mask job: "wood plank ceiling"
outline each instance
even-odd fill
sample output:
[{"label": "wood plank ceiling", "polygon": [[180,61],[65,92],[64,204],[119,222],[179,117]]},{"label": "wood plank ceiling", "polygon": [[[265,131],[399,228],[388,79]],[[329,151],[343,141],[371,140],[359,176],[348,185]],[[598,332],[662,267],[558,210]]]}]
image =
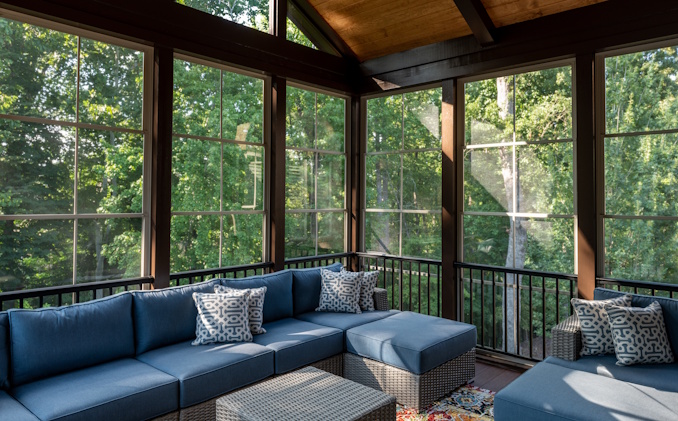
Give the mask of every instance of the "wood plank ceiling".
[{"label": "wood plank ceiling", "polygon": [[[489,15],[491,22],[496,28],[601,2],[606,0],[307,0],[310,4],[347,45],[361,62],[367,60],[429,44],[473,34],[471,27],[475,27],[477,39],[484,39],[478,33],[478,20],[468,10],[473,8],[480,9],[481,15]],[[457,7],[458,3],[464,14]],[[495,30],[490,26],[489,31]]]}]

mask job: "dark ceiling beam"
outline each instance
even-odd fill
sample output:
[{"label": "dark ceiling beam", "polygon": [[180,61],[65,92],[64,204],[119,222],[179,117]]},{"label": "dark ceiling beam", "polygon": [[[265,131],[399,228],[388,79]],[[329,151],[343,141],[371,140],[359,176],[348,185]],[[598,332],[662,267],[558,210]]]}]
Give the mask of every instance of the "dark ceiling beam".
[{"label": "dark ceiling beam", "polygon": [[287,41],[282,37],[278,37],[252,29],[174,2],[169,0],[0,0],[0,7],[91,30],[151,45],[163,45],[178,51],[271,75],[272,74],[349,93],[355,92],[355,74],[357,66],[348,60]]},{"label": "dark ceiling beam", "polygon": [[481,0],[454,0],[455,4],[470,28],[474,36],[481,46],[487,46],[496,43],[496,29]]},{"label": "dark ceiling beam", "polygon": [[[341,55],[345,57],[357,60],[356,55],[344,41],[307,0],[289,0],[290,5],[289,10],[293,9],[302,15],[307,21],[313,27],[330,43],[332,48]],[[309,26],[302,27],[295,22],[303,32]],[[290,19],[294,21],[291,15]]]},{"label": "dark ceiling beam", "polygon": [[585,53],[593,53],[629,45],[645,43],[649,41],[678,37],[678,3],[674,0],[616,0],[601,3],[525,22],[498,28],[496,33],[501,41],[491,46],[483,48],[477,45],[472,36],[447,41],[367,61],[361,64],[363,75],[362,94],[374,93],[388,88],[412,86],[437,82],[456,77],[461,77],[501,70],[532,63],[544,62]]},{"label": "dark ceiling beam", "polygon": [[292,2],[289,2],[287,10],[289,19],[319,50],[327,52],[334,55],[340,56],[341,54],[331,41],[323,34],[305,13]]}]

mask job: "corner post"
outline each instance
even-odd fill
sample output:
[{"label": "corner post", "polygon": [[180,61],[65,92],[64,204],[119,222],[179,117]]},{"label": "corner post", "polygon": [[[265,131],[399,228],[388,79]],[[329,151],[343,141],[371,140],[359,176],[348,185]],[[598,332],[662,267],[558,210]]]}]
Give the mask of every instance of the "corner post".
[{"label": "corner post", "polygon": [[458,184],[455,150],[457,139],[455,119],[457,111],[457,79],[444,81],[442,85],[442,184],[442,265],[442,290],[441,301],[442,317],[454,320],[459,320],[458,309],[458,282],[454,265],[458,254],[457,235],[459,235],[457,210],[457,195],[461,193]]}]

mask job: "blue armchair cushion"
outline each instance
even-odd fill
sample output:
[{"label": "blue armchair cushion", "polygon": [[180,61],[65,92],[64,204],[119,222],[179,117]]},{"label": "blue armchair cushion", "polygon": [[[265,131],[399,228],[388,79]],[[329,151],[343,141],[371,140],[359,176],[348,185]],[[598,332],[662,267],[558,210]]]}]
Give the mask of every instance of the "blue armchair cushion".
[{"label": "blue armchair cushion", "polygon": [[6,312],[0,312],[0,389],[7,389],[9,386],[9,360],[10,356],[9,333],[9,320]]},{"label": "blue armchair cushion", "polygon": [[264,325],[267,331],[266,335],[259,335],[254,338],[254,342],[275,351],[275,374],[281,374],[330,357],[343,352],[343,331],[336,329],[318,325],[291,318],[287,318]]},{"label": "blue armchair cushion", "polygon": [[[632,307],[646,307],[656,300],[661,307],[669,341],[674,352],[674,354],[678,352],[678,299],[674,299],[662,297],[655,297],[637,294],[630,294],[632,298]],[[602,288],[596,288],[594,291],[594,300],[601,300],[618,297],[627,294],[625,293]]]},{"label": "blue armchair cushion", "polygon": [[0,391],[0,418],[4,420],[19,421],[38,421],[40,420],[28,410],[20,403],[9,395],[4,391]]},{"label": "blue armchair cushion", "polygon": [[63,374],[34,382],[12,389],[12,395],[41,420],[78,421],[101,420],[140,420],[152,418],[178,410],[178,380],[172,376],[134,359],[127,358]]},{"label": "blue armchair cushion", "polygon": [[137,355],[153,349],[195,338],[195,334],[197,311],[192,296],[193,292],[204,293],[213,293],[215,285],[219,284],[219,280],[212,280],[196,284],[149,291],[136,291],[132,292],[134,299],[134,323]]},{"label": "blue armchair cushion", "polygon": [[322,267],[299,269],[289,269],[293,276],[294,312],[294,316],[304,313],[313,311],[318,307],[321,289],[321,269],[329,270],[333,272],[339,272],[344,266],[340,263],[334,263],[334,264]]},{"label": "blue armchair cushion", "polygon": [[188,341],[161,348],[139,355],[137,359],[177,378],[180,384],[179,395],[179,404],[182,409],[211,399],[268,377],[274,374],[274,355],[273,351],[265,347],[251,343],[214,344],[195,347]]},{"label": "blue armchair cushion", "polygon": [[473,349],[476,344],[477,335],[475,326],[468,324],[411,312],[401,312],[389,317],[349,329],[346,333],[346,347],[348,352],[388,364],[416,374],[422,374]]},{"label": "blue armchair cushion", "polygon": [[285,270],[275,273],[239,279],[222,279],[220,283],[224,286],[237,289],[248,289],[266,287],[267,289],[263,309],[263,322],[267,323],[293,316],[293,297],[292,293],[293,277],[291,271]]},{"label": "blue armchair cushion", "polygon": [[64,307],[48,308],[33,310],[13,309],[8,311],[10,328],[11,354],[11,382],[13,387],[43,378],[134,355],[134,330],[132,316],[132,297],[130,293],[123,293],[92,301]]}]

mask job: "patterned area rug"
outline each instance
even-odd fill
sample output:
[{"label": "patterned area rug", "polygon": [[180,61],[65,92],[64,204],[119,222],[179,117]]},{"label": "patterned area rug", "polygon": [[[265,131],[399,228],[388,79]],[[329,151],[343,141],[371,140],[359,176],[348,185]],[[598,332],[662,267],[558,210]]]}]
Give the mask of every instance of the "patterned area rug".
[{"label": "patterned area rug", "polygon": [[442,420],[465,421],[493,421],[493,404],[495,392],[469,385],[465,385],[457,389],[449,395],[436,402],[428,408],[417,412],[414,409],[397,405],[396,421],[425,421]]}]

